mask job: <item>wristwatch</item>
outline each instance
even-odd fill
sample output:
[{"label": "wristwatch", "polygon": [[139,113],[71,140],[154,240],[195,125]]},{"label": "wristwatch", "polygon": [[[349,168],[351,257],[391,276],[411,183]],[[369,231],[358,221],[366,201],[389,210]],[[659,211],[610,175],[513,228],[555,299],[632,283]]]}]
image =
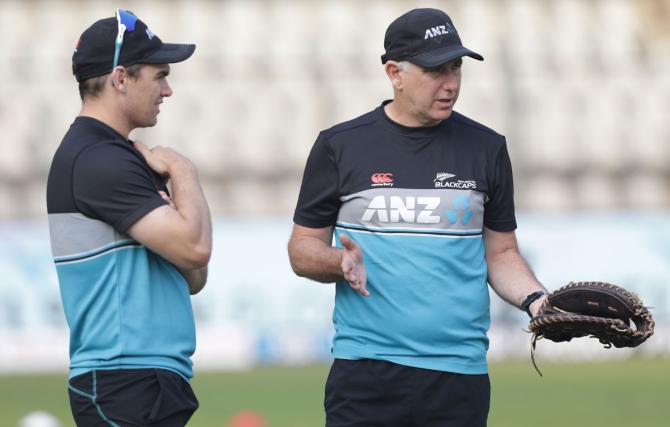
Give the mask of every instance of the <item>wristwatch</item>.
[{"label": "wristwatch", "polygon": [[529,308],[532,303],[544,295],[546,295],[546,291],[537,291],[528,295],[521,305],[521,309],[525,311],[528,315],[528,316],[532,318],[532,315]]}]

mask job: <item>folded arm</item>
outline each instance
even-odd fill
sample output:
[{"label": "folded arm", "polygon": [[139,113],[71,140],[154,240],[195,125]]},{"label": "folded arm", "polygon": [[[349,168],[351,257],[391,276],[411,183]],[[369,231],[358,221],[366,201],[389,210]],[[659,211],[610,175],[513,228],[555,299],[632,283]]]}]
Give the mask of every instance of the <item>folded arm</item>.
[{"label": "folded arm", "polygon": [[211,256],[212,244],[212,224],[208,206],[200,185],[196,169],[190,161],[173,150],[162,147],[149,148],[137,141],[134,145],[143,155],[152,169],[170,179],[172,194],[171,203],[153,210],[139,220],[129,228],[128,232],[131,237],[177,266],[188,283],[191,294],[195,294],[203,288],[207,278],[207,265]]}]

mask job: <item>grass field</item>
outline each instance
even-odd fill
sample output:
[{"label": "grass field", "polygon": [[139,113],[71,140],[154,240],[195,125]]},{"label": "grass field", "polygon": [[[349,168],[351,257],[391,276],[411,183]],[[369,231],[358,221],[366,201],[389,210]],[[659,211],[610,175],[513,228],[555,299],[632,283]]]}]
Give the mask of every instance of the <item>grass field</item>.
[{"label": "grass field", "polygon": [[[635,359],[625,361],[572,364],[558,364],[542,363],[544,378],[538,377],[529,362],[514,362],[491,365],[492,397],[489,426],[496,427],[554,426],[591,427],[605,426],[610,427],[640,425],[647,427],[667,426],[670,412],[670,359]],[[328,370],[327,365],[295,368],[259,368],[246,372],[200,372],[192,383],[202,406],[189,425],[195,427],[227,427],[229,418],[238,411],[250,410],[263,414],[267,421],[267,427],[312,427],[323,426],[322,402],[324,381]],[[60,418],[63,427],[73,426],[67,401],[64,376],[53,375],[35,376],[0,376],[0,427],[14,427],[22,416],[33,410],[45,410]]]}]

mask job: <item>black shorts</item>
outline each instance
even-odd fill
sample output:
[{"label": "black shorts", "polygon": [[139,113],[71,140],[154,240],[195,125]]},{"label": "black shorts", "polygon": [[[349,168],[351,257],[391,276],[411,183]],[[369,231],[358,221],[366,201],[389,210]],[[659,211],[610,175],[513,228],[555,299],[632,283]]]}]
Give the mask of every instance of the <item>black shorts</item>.
[{"label": "black shorts", "polygon": [[383,361],[366,359],[359,360],[336,359],[331,368],[326,384],[325,397],[326,427],[486,427],[490,401],[490,384],[488,375],[466,375],[405,366]]},{"label": "black shorts", "polygon": [[138,426],[183,427],[198,407],[198,402],[188,382],[179,375],[171,371],[162,369],[122,369],[120,370],[96,370],[72,378],[69,382],[68,389],[72,413],[77,426],[83,427],[96,426]]}]

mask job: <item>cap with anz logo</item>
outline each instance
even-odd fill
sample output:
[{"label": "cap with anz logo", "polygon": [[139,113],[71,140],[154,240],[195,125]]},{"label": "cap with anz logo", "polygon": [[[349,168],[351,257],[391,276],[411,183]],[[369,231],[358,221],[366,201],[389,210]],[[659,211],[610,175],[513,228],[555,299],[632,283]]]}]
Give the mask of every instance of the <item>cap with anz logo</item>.
[{"label": "cap with anz logo", "polygon": [[[195,49],[195,44],[181,44],[165,43],[148,28],[146,24],[129,11],[118,11],[117,16],[99,20],[93,24],[82,33],[77,43],[72,59],[72,65],[73,73],[79,82],[95,77],[101,76],[111,72],[118,58],[118,65],[127,66],[138,64],[169,64],[184,61],[192,55]],[[125,31],[118,31],[122,23]],[[117,37],[120,37],[117,48]]]},{"label": "cap with anz logo", "polygon": [[405,60],[423,67],[436,67],[463,56],[468,56],[481,61],[484,60],[483,56],[464,47],[456,30],[449,16],[445,13],[437,9],[427,8],[420,8],[411,10],[398,18],[390,24],[385,34],[384,47],[386,52],[381,58],[383,64],[390,60],[399,61]]}]

